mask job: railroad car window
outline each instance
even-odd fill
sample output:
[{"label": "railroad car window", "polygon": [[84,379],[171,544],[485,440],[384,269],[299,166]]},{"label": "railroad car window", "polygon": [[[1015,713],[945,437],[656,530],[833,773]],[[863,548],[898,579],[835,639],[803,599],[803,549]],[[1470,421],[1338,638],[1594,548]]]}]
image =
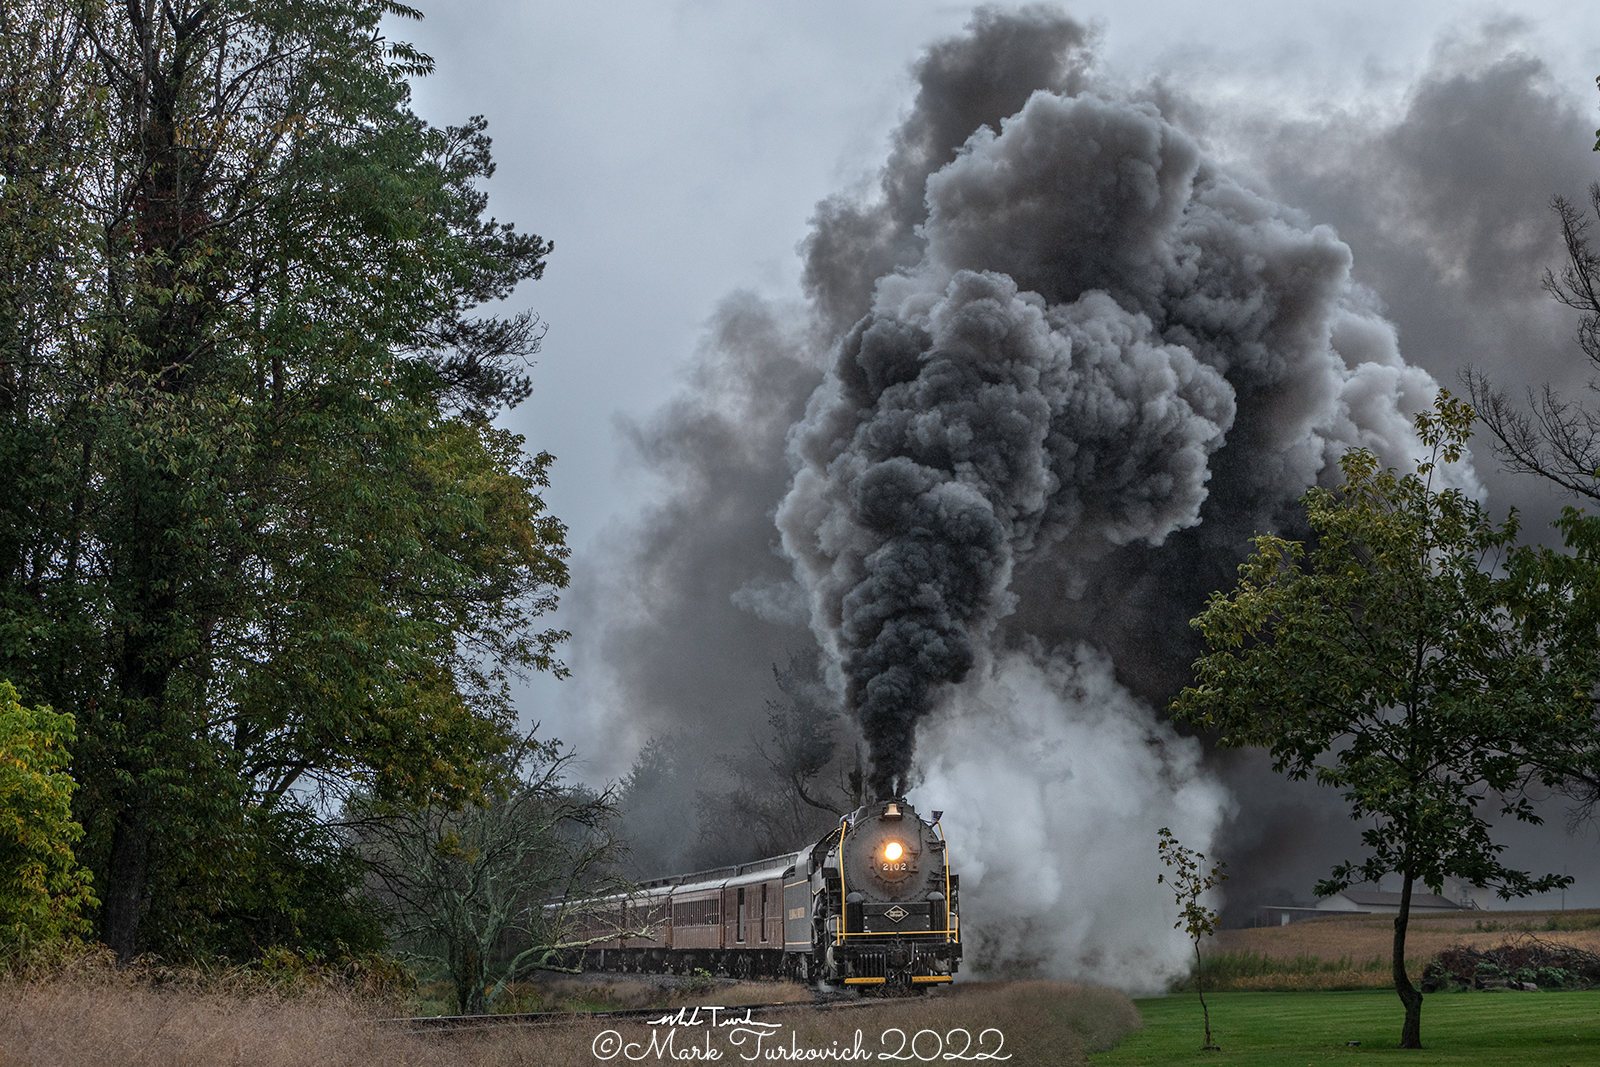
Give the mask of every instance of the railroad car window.
[{"label": "railroad car window", "polygon": [[761,931],[760,940],[764,942],[768,941],[767,918],[768,892],[768,884],[764,882],[761,886],[761,911],[760,915],[761,923],[760,927]]},{"label": "railroad car window", "polygon": [[718,899],[702,899],[683,902],[674,904],[674,925],[679,926],[709,925],[714,926],[720,923],[720,908]]},{"label": "railroad car window", "polygon": [[736,938],[736,942],[743,942],[745,938],[744,929],[745,907],[745,887],[739,887],[737,893]]}]

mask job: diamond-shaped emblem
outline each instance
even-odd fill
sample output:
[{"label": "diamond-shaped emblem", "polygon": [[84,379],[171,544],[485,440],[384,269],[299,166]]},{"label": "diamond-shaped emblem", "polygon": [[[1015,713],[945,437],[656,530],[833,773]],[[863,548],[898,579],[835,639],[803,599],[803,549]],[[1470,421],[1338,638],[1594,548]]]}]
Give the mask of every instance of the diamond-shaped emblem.
[{"label": "diamond-shaped emblem", "polygon": [[897,923],[906,917],[910,913],[897,904],[885,911],[884,915]]}]

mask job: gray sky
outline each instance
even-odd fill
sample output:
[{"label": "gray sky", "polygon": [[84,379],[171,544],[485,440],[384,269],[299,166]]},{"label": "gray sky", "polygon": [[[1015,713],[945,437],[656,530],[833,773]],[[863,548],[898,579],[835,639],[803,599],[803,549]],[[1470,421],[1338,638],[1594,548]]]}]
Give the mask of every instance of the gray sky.
[{"label": "gray sky", "polygon": [[[971,7],[909,0],[754,2],[637,0],[581,5],[543,0],[458,0],[421,4],[428,18],[390,28],[436,58],[436,74],[417,83],[415,107],[436,124],[486,114],[499,168],[490,186],[492,212],[557,243],[544,279],[519,291],[511,307],[535,307],[550,325],[531,398],[504,421],[558,458],[547,503],[569,525],[577,581],[666,489],[641,472],[620,425],[647,418],[680,390],[719,299],[740,288],[780,301],[801,299],[797,248],[819,199],[875,180],[889,135],[914,93],[909,67],[926,44],[961,30]],[[1593,118],[1600,59],[1593,22],[1557,0],[1528,0],[1490,5],[1382,0],[1239,2],[1203,5],[1187,0],[1097,1],[1062,5],[1073,17],[1099,26],[1103,75],[1135,85],[1163,79],[1217,118],[1215,155],[1259,168],[1282,165],[1282,150],[1252,158],[1251,120],[1377,127],[1406,111],[1420,77],[1471,52],[1484,34],[1543,60],[1555,90]],[[582,749],[596,779],[625,772],[637,740],[608,736],[596,711],[610,692],[595,660],[564,684],[537,681],[524,692],[524,714]],[[1310,222],[1337,199],[1301,169],[1288,177],[1275,173],[1282,200],[1298,203],[1290,189],[1308,188]],[[1400,311],[1402,350],[1454,386],[1450,355],[1414,356],[1405,331],[1407,295],[1382,291],[1382,274],[1369,278]],[[1534,863],[1548,862],[1562,847],[1554,838]]]}]

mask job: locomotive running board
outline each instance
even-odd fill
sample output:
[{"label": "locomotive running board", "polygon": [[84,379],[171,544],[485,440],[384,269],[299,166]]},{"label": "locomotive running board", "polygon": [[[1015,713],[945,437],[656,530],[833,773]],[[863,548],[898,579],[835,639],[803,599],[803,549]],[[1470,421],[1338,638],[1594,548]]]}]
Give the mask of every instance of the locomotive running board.
[{"label": "locomotive running board", "polygon": [[885,977],[850,977],[843,980],[847,984],[882,984],[886,982]]},{"label": "locomotive running board", "polygon": [[913,976],[911,980],[914,983],[949,982],[953,981],[952,976],[944,975],[932,975],[928,976]]}]

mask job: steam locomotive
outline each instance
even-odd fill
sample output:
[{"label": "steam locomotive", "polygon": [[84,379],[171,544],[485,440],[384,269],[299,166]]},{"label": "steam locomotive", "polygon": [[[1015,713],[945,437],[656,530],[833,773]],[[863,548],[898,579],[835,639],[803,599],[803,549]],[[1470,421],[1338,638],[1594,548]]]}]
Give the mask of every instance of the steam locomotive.
[{"label": "steam locomotive", "polygon": [[[588,913],[580,940],[593,941],[584,951],[583,965],[604,970],[689,973],[696,969],[741,976],[778,976],[903,992],[951,981],[960,961],[958,876],[951,873],[938,810],[925,822],[903,798],[867,804],[841,819],[839,827],[806,849],[750,863],[646,881],[638,894],[609,900],[601,911]],[[609,931],[648,931],[648,935],[599,939]]]}]

